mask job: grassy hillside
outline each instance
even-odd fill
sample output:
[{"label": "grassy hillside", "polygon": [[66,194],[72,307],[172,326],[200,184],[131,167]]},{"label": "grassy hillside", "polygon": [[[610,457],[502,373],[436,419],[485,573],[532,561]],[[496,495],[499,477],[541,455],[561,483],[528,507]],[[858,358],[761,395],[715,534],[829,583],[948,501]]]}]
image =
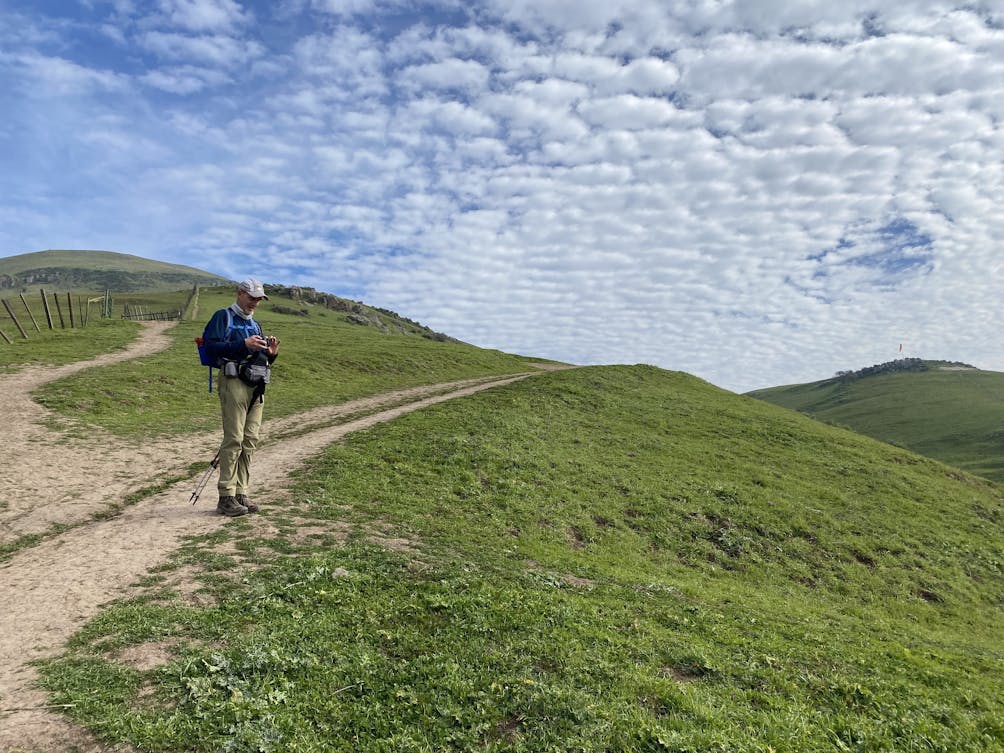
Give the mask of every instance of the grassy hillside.
[{"label": "grassy hillside", "polygon": [[0,291],[18,292],[25,288],[31,289],[46,288],[56,291],[92,292],[101,293],[107,290],[116,293],[189,289],[195,284],[212,285],[225,282],[226,278],[191,267],[161,262],[137,256],[106,251],[74,250],[48,250],[0,258]]},{"label": "grassy hillside", "polygon": [[927,371],[880,374],[847,380],[838,378],[807,384],[780,387],[750,392],[750,396],[806,413],[820,420],[844,426],[871,437],[909,448],[914,451],[997,481],[1004,481],[1004,374],[929,363]]},{"label": "grassy hillside", "polygon": [[[335,445],[302,475],[291,502],[265,510],[274,533],[238,518],[217,534],[196,539],[133,600],[118,604],[90,624],[44,673],[53,698],[105,739],[159,751],[898,751],[1004,751],[1004,635],[1000,630],[1004,592],[1004,502],[998,487],[914,454],[755,400],[733,395],[688,376],[646,367],[605,367],[553,373],[406,416]],[[204,590],[194,600],[166,585],[175,569],[200,572]],[[160,653],[167,663],[137,666],[129,657]]]},{"label": "grassy hillside", "polygon": [[[0,313],[0,355],[0,373],[35,364],[58,364],[85,357],[90,353],[120,348],[136,334],[136,326],[110,321],[138,313],[169,313],[182,311],[184,319],[201,323],[216,309],[233,302],[235,283],[202,271],[111,252],[50,251],[0,259],[0,297],[12,306],[13,318],[5,306]],[[310,288],[266,283],[271,299],[260,307],[261,314],[277,314],[290,324],[313,314],[314,321],[325,317],[358,327],[372,328],[384,334],[403,334],[443,342],[462,343],[392,311],[364,304]],[[55,270],[56,289],[48,288],[44,301],[39,288],[24,289],[20,284],[4,292],[4,284],[15,284],[5,269],[34,281],[43,260]],[[102,317],[106,306],[105,291],[110,291],[110,316]],[[93,284],[100,293],[94,296],[87,292]]]},{"label": "grassy hillside", "polygon": [[[277,296],[261,304],[256,316],[267,333],[278,336],[282,343],[267,395],[269,417],[273,418],[392,389],[479,376],[532,371],[527,357],[479,348],[450,340],[442,341],[423,335],[424,329],[404,335],[402,329],[361,325],[349,319],[353,312],[336,311],[319,304],[296,302]],[[195,320],[181,321],[169,332],[175,343],[166,351],[141,359],[85,371],[41,388],[34,397],[57,415],[123,435],[173,434],[217,429],[219,409],[217,395],[208,393],[208,370],[199,363],[194,341],[214,311],[233,302],[233,290],[228,287],[200,290]],[[116,333],[120,341],[107,334],[111,348],[128,341],[139,327],[136,323],[118,321],[84,329],[82,336],[69,335],[57,340],[64,358],[84,357],[90,352],[88,340],[92,332]],[[0,342],[0,354],[32,354],[34,341],[16,341],[13,347]],[[382,321],[392,321],[385,313]]]}]

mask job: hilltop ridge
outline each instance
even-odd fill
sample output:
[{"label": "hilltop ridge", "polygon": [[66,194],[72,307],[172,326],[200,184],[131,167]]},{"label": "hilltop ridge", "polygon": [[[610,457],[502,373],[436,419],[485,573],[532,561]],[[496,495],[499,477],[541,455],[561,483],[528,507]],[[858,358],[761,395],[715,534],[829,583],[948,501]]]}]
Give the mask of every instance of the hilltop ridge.
[{"label": "hilltop ridge", "polygon": [[855,371],[838,371],[834,378],[844,382],[856,379],[883,374],[906,372],[919,372],[926,371],[936,368],[944,368],[972,370],[978,370],[977,367],[965,363],[939,360],[927,360],[919,358],[903,358],[862,368]]}]

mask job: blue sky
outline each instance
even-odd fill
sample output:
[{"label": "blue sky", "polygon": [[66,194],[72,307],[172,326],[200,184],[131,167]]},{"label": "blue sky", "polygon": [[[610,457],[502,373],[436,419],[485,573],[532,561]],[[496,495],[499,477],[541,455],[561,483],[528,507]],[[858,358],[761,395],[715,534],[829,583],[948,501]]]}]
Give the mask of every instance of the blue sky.
[{"label": "blue sky", "polygon": [[1004,5],[926,0],[509,0],[404,2],[400,0],[67,0],[0,4],[0,257],[56,247],[112,250],[200,267],[236,279],[252,274],[270,282],[307,285],[386,308],[480,346],[583,363],[645,363],[687,371],[733,391],[819,379],[904,355],[962,361],[1004,371],[998,311],[1004,291]]}]

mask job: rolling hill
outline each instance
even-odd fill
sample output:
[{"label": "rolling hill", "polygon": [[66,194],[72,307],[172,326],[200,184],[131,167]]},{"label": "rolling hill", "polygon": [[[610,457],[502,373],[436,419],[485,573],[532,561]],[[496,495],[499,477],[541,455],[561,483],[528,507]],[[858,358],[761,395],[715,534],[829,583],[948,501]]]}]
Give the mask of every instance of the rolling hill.
[{"label": "rolling hill", "polygon": [[903,447],[996,481],[1004,481],[1004,373],[980,370],[964,364],[916,359],[903,359],[854,372],[846,372],[828,380],[756,390],[747,394],[752,397],[802,412],[822,421],[847,427],[859,433]]},{"label": "rolling hill", "polygon": [[87,292],[137,293],[191,289],[193,285],[217,285],[229,282],[226,278],[194,268],[152,260],[137,256],[107,251],[77,250],[47,250],[0,258],[0,291],[44,287],[62,291]]},{"label": "rolling hill", "polygon": [[[190,541],[136,598],[110,605],[44,673],[53,700],[109,743],[166,751],[450,751],[627,753],[653,751],[828,751],[983,753],[1004,751],[1004,646],[1000,631],[1004,511],[998,487],[934,461],[766,403],[731,394],[685,374],[625,365],[559,371],[415,413],[332,446],[305,467],[290,498],[265,513],[266,526],[230,525]],[[200,572],[197,591],[170,586],[172,574]],[[136,667],[129,659],[147,651],[161,657],[155,666]],[[317,375],[320,391],[339,380],[335,372]]]}]

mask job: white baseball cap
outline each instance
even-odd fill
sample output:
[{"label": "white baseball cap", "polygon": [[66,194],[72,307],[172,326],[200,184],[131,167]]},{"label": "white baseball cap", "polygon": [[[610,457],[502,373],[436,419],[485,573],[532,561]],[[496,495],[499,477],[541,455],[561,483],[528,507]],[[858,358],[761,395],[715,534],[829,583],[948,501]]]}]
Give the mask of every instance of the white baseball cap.
[{"label": "white baseball cap", "polygon": [[243,291],[254,298],[262,298],[266,299],[270,298],[266,295],[263,284],[258,279],[249,278],[242,281],[238,286],[238,291]]}]

